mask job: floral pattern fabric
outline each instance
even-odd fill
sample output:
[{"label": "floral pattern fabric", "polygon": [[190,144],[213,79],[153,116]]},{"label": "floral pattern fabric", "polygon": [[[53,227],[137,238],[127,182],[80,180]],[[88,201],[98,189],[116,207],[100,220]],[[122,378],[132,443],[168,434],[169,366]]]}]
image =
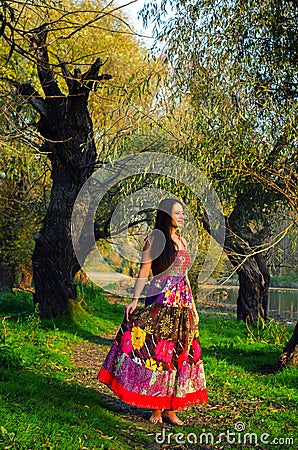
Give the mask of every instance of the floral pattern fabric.
[{"label": "floral pattern fabric", "polygon": [[208,401],[197,320],[192,307],[193,300],[191,290],[186,277],[186,268],[185,261],[189,262],[189,257],[185,249],[181,249],[175,261],[174,268],[168,276],[161,279],[155,278],[151,284],[145,303],[145,308],[138,308],[131,314],[129,322],[124,319],[108,354],[98,375],[98,379],[106,384],[125,402],[136,406],[153,409],[182,409],[187,405]]}]

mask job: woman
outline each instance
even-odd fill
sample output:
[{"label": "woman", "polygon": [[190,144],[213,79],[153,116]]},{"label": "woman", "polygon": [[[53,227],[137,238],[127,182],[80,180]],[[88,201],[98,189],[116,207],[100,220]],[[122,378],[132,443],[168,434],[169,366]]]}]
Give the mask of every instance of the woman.
[{"label": "woman", "polygon": [[[187,405],[201,403],[208,400],[198,331],[198,318],[187,275],[187,269],[191,263],[185,240],[178,234],[178,228],[184,224],[183,205],[176,199],[168,198],[159,203],[154,229],[146,240],[140,270],[135,283],[133,300],[125,307],[125,317],[110,350],[98,375],[98,379],[106,384],[126,403],[153,410],[150,420],[154,423],[162,423],[162,419],[166,418],[173,424],[184,425],[177,416],[174,410],[181,410]],[[145,301],[145,308],[137,309],[138,300],[151,274],[153,275]]]}]

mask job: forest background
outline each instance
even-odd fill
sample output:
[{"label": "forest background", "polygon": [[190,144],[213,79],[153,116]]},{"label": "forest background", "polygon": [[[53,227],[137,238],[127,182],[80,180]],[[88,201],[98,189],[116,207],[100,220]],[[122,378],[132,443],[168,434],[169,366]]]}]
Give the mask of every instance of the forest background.
[{"label": "forest background", "polygon": [[[67,316],[75,301],[79,300],[75,278],[82,277],[72,246],[70,227],[72,208],[80,188],[95,170],[123,156],[143,153],[147,151],[182,157],[210,180],[221,201],[226,231],[222,257],[213,274],[213,281],[224,283],[231,279],[238,285],[237,320],[249,322],[266,323],[270,278],[289,287],[297,287],[297,162],[297,1],[252,1],[218,2],[206,1],[186,2],[178,1],[147,2],[141,13],[145,24],[151,24],[155,42],[148,48],[118,4],[91,1],[69,2],[41,1],[1,2],[0,56],[1,60],[1,227],[0,284],[3,291],[17,288],[32,291],[41,318],[46,320]],[[194,286],[211,238],[217,240],[216,233],[210,238],[210,224],[202,205],[186,185],[165,177],[154,177],[145,173],[116,184],[98,206],[95,219],[95,236],[111,265],[124,273],[131,270],[129,263],[115,254],[110,245],[110,220],[115,207],[131,193],[149,187],[171,191],[190,208],[199,230],[197,238],[200,250],[191,274]],[[137,243],[152,225],[152,211],[140,203],[140,211],[128,226]],[[285,339],[278,365],[297,364],[297,326]]]}]

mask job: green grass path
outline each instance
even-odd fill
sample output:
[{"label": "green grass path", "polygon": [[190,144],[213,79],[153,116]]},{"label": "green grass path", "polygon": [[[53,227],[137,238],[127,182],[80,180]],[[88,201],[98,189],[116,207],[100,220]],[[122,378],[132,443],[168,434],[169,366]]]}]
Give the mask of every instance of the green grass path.
[{"label": "green grass path", "polygon": [[178,415],[186,422],[182,427],[173,427],[169,424],[156,426],[147,421],[151,412],[124,404],[105,386],[96,381],[96,375],[111,344],[123,317],[123,299],[116,300],[104,294],[98,287],[79,285],[80,301],[71,303],[69,318],[52,321],[41,321],[34,312],[31,294],[18,291],[9,292],[2,295],[0,301],[0,449],[37,450],[159,449],[165,448],[174,449],[242,449],[246,448],[269,449],[297,449],[298,440],[296,434],[298,426],[297,409],[298,400],[297,385],[298,368],[291,367],[282,372],[272,373],[268,370],[276,361],[292,330],[272,322],[265,325],[257,324],[247,330],[245,324],[237,322],[233,316],[218,315],[198,306],[200,318],[200,333],[209,397],[208,404],[189,407]]}]

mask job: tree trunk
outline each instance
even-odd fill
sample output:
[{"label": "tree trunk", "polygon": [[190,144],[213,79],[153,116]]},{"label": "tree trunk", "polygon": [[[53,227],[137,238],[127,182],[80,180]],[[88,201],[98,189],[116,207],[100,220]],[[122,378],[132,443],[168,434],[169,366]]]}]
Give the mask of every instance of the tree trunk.
[{"label": "tree trunk", "polygon": [[32,258],[33,274],[35,288],[34,301],[38,304],[41,317],[57,317],[65,314],[67,310],[68,299],[76,299],[76,290],[73,280],[75,273],[79,269],[73,249],[72,244],[70,225],[72,209],[81,184],[76,176],[70,176],[66,167],[53,183],[50,203],[44,220],[42,229],[35,237],[35,247]]},{"label": "tree trunk", "polygon": [[[239,277],[239,287],[237,301],[237,320],[240,320],[252,322],[257,321],[260,317],[266,320],[267,314],[268,297],[270,276],[268,268],[262,254],[249,257],[239,268],[235,267]],[[234,257],[229,257],[230,260],[234,261]]]},{"label": "tree trunk", "polygon": [[97,154],[93,134],[93,125],[87,107],[90,90],[101,80],[110,78],[109,74],[97,76],[102,63],[98,58],[86,73],[82,75],[77,69],[72,75],[68,70],[65,64],[61,63],[62,72],[68,87],[68,96],[63,95],[57,84],[53,73],[50,67],[46,42],[47,32],[46,27],[41,27],[32,38],[32,44],[35,50],[39,77],[45,95],[43,99],[30,84],[17,84],[20,94],[24,96],[40,114],[40,119],[36,126],[44,140],[42,151],[48,155],[52,168],[51,172],[52,184],[50,203],[40,232],[35,237],[35,247],[32,259],[33,267],[33,276],[35,288],[34,301],[39,307],[40,316],[49,318],[61,316],[67,312],[68,300],[76,298],[76,289],[72,278],[80,268],[73,249],[71,235],[71,219],[74,203],[81,188],[94,171]]},{"label": "tree trunk", "polygon": [[239,278],[239,286],[237,302],[237,320],[252,322],[256,321],[260,318],[267,320],[267,311],[270,277],[269,270],[264,257],[262,253],[257,253],[251,242],[253,240],[252,233],[244,232],[240,229],[232,230],[230,225],[227,221],[225,244],[224,249],[230,261],[235,268]]},{"label": "tree trunk", "polygon": [[[234,209],[230,216],[225,218],[226,227],[223,248],[239,277],[239,288],[237,302],[237,319],[252,322],[257,321],[260,317],[266,320],[267,314],[268,297],[270,278],[269,270],[264,255],[258,249],[258,245],[263,242],[268,233],[268,228],[263,228],[260,233],[252,232],[248,225],[250,211],[246,211],[244,207],[248,205],[247,199],[242,195],[238,195]],[[203,221],[204,228],[210,233],[209,218],[204,214]],[[213,214],[218,215],[219,211],[213,211]],[[214,239],[220,241],[215,234]]]},{"label": "tree trunk", "polygon": [[5,291],[14,287],[16,277],[15,270],[12,268],[0,263],[0,292]]},{"label": "tree trunk", "polygon": [[288,343],[286,345],[279,359],[278,365],[280,368],[284,368],[286,366],[291,365],[298,366],[298,322],[297,322],[292,336]]}]

